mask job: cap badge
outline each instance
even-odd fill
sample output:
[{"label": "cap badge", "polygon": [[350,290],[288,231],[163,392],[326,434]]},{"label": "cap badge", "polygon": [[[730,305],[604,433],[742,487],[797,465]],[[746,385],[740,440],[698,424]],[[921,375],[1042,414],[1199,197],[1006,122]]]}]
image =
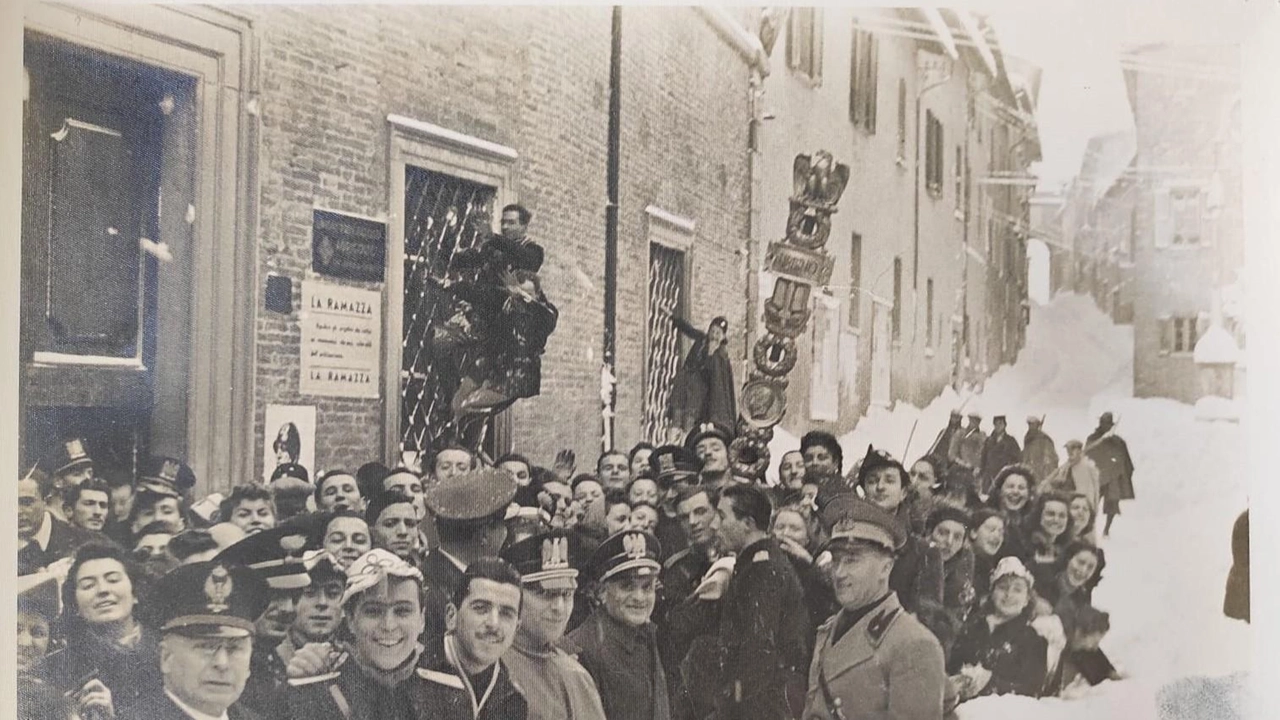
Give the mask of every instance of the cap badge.
[{"label": "cap badge", "polygon": [[659,465],[663,473],[675,470],[675,464],[673,455],[669,453],[659,456]]},{"label": "cap badge", "polygon": [[623,537],[623,545],[626,556],[632,559],[643,559],[646,555],[647,548],[645,539],[643,535],[636,533],[628,534]]},{"label": "cap badge", "polygon": [[74,458],[85,455],[86,453],[80,440],[78,439],[73,439],[66,442],[66,449],[68,456]]},{"label": "cap badge", "polygon": [[568,537],[554,537],[545,539],[542,544],[542,571],[569,569],[568,548]]},{"label": "cap badge", "polygon": [[175,480],[179,471],[179,467],[177,462],[173,460],[164,460],[160,473],[160,478],[168,480]]},{"label": "cap badge", "polygon": [[279,542],[281,549],[285,551],[290,556],[299,554],[306,547],[306,537],[302,535],[289,535],[281,538]]},{"label": "cap badge", "polygon": [[225,566],[217,565],[211,572],[205,584],[204,589],[208,602],[207,607],[210,613],[219,614],[225,612],[229,609],[228,600],[233,590],[233,582]]},{"label": "cap badge", "polygon": [[717,428],[713,423],[702,423],[699,428],[698,432],[702,433],[709,432],[715,432]]}]

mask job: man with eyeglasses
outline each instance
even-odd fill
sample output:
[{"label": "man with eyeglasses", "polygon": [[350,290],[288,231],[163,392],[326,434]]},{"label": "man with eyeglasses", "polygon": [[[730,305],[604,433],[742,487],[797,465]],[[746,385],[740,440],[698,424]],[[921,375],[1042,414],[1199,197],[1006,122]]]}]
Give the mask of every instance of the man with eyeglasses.
[{"label": "man with eyeglasses", "polygon": [[164,691],[141,698],[136,717],[152,720],[248,720],[256,716],[242,708],[238,702],[249,676],[255,629],[254,621],[265,610],[268,600],[267,584],[253,572],[241,566],[210,560],[180,567],[162,578],[154,588],[152,621],[161,632],[160,667]]},{"label": "man with eyeglasses", "polygon": [[502,552],[502,558],[512,564],[521,575],[522,605],[520,620],[512,647],[503,657],[514,681],[521,689],[528,703],[528,717],[532,720],[604,720],[605,716],[599,693],[591,676],[579,662],[556,645],[563,637],[573,609],[577,583],[580,547],[577,536],[563,531],[552,531],[534,536],[513,544]]},{"label": "man with eyeglasses", "polygon": [[580,662],[592,676],[600,693],[605,716],[612,720],[670,720],[671,708],[665,671],[658,652],[654,626],[650,621],[657,597],[661,550],[656,538],[647,532],[625,531],[607,538],[592,554],[588,566],[599,606],[583,624],[568,635],[563,644],[567,651],[577,654]]}]

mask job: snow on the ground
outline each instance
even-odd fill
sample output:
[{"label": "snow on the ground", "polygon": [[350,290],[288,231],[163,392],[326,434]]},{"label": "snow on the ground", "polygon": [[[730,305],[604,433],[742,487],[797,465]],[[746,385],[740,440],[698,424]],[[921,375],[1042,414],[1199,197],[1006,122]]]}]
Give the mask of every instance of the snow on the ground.
[{"label": "snow on the ground", "polygon": [[[1238,700],[1251,653],[1249,626],[1222,615],[1224,584],[1229,565],[1232,522],[1247,505],[1245,437],[1240,423],[1206,421],[1215,414],[1170,400],[1132,398],[1132,327],[1116,326],[1084,296],[1060,295],[1047,305],[1033,308],[1027,343],[1016,364],[998,369],[978,393],[963,399],[949,389],[923,410],[901,403],[892,410],[871,414],[840,440],[847,459],[861,457],[868,443],[911,461],[923,454],[946,422],[949,410],[961,406],[982,412],[986,431],[993,415],[1008,415],[1010,432],[1021,441],[1027,414],[1046,415],[1044,428],[1060,448],[1070,438],[1085,439],[1102,411],[1112,411],[1137,467],[1134,480],[1136,500],[1124,503],[1109,538],[1101,540],[1109,562],[1094,598],[1095,605],[1111,614],[1112,629],[1102,646],[1128,679],[1103,684],[1074,699],[980,698],[959,707],[960,720],[1000,720],[1006,718],[1074,718],[1158,720],[1187,717],[1226,718],[1232,715],[1214,704],[1216,696]],[[781,432],[771,445],[775,457],[799,444],[795,438]],[[1191,713],[1195,701],[1203,712]]]}]

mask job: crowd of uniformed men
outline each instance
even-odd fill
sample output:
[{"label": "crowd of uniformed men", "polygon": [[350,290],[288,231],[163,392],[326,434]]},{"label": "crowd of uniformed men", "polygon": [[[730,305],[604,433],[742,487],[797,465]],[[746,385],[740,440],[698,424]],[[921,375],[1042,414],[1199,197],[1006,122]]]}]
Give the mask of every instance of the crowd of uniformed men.
[{"label": "crowd of uniformed men", "polygon": [[873,448],[845,474],[842,449],[833,436],[811,431],[767,484],[735,478],[729,456],[730,431],[712,423],[698,426],[682,444],[603,453],[592,472],[577,473],[570,453],[561,453],[551,469],[509,454],[487,468],[461,446],[440,447],[418,468],[379,465],[311,474],[297,463],[281,463],[270,483],[237,485],[224,496],[192,497],[197,478],[178,458],[153,457],[129,473],[96,460],[84,439],[68,439],[18,479],[20,717],[24,718],[177,720],[438,718],[666,720],[822,718],[940,719],[971,697],[1009,693],[1039,696],[1119,677],[1097,646],[1109,620],[1090,600],[1106,560],[1093,531],[1100,489],[1133,466],[1104,415],[1105,434],[1119,443],[1070,443],[1068,462],[1049,473],[1030,468],[1018,456],[984,470],[962,457],[958,416],[912,469]]}]

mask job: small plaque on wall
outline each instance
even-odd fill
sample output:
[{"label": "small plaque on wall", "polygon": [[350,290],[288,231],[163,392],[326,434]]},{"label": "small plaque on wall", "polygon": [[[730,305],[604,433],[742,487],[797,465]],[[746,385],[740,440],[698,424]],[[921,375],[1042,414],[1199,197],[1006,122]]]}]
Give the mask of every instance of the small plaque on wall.
[{"label": "small plaque on wall", "polygon": [[313,270],[321,274],[354,280],[380,282],[384,280],[386,255],[386,223],[375,220],[315,208],[313,212]]}]

